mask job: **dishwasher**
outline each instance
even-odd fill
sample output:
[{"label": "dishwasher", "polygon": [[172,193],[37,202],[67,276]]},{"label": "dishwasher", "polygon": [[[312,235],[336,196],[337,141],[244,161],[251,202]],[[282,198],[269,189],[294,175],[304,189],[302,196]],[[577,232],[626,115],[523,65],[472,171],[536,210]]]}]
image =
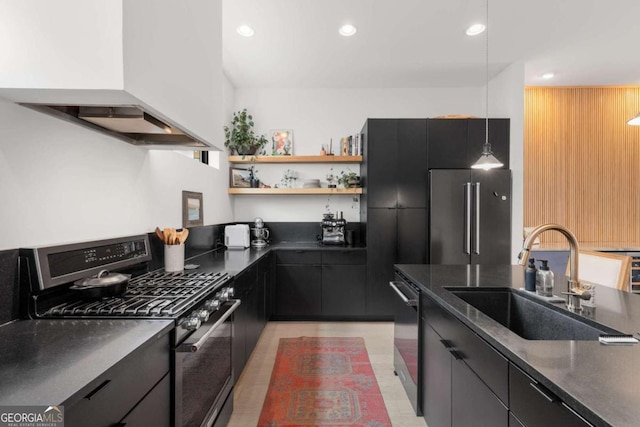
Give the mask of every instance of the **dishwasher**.
[{"label": "dishwasher", "polygon": [[394,309],[394,372],[399,378],[417,415],[422,415],[421,400],[421,388],[419,383],[420,373],[420,346],[419,339],[421,335],[420,326],[420,290],[406,278],[398,273],[395,273],[395,280],[388,283],[397,296],[393,299]]}]

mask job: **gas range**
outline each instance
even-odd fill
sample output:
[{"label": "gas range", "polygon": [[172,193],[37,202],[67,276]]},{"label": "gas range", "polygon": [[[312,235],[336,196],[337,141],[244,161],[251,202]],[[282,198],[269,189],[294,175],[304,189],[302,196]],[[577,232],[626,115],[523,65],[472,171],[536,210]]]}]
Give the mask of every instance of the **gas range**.
[{"label": "gas range", "polygon": [[[41,317],[124,317],[147,318],[178,318],[199,302],[224,285],[229,279],[229,274],[221,272],[216,273],[198,272],[173,273],[151,272],[130,280],[126,293],[119,297],[96,300],[75,299],[49,308]],[[223,297],[222,292],[217,298]]]},{"label": "gas range", "polygon": [[[172,356],[171,360],[172,426],[177,427],[196,425],[226,425],[233,403],[233,375],[232,360],[234,336],[234,313],[242,301],[233,298],[232,278],[226,273],[189,270],[180,273],[146,272],[151,255],[148,235],[142,235],[98,241],[20,250],[19,265],[22,296],[21,309],[24,316],[32,318],[84,318],[172,319],[176,324],[170,335]],[[102,299],[88,299],[69,288],[72,282],[98,274],[103,270],[115,270],[132,274],[124,294]]]}]

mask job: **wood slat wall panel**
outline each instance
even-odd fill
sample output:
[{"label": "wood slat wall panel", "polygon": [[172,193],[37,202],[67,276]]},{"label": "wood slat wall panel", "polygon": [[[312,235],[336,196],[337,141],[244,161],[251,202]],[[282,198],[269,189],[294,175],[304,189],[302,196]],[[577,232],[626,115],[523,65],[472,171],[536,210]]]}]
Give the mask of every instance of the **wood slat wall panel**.
[{"label": "wood slat wall panel", "polygon": [[[525,89],[524,150],[524,226],[530,227],[549,222],[556,222],[570,228],[581,242],[609,241],[614,242],[640,241],[640,126],[630,126],[625,122],[640,112],[640,87],[530,87]],[[543,242],[563,242],[563,237],[558,233],[543,233]]]}]

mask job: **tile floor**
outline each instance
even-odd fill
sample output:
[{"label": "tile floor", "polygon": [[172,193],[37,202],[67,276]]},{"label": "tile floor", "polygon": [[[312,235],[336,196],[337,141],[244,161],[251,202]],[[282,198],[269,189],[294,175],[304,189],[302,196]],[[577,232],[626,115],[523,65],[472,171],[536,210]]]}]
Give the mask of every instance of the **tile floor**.
[{"label": "tile floor", "polygon": [[280,338],[308,336],[363,337],[371,363],[377,379],[393,427],[426,427],[425,419],[416,416],[398,378],[393,373],[393,323],[389,322],[269,322],[263,332],[235,388],[234,401],[234,412],[227,427],[241,427],[256,426],[262,409],[263,402],[267,392]]}]

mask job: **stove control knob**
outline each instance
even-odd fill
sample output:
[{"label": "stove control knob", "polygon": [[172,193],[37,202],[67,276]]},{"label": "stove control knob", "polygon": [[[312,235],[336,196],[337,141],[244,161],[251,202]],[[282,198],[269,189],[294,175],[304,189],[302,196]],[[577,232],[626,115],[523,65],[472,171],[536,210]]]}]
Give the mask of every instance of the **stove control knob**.
[{"label": "stove control knob", "polygon": [[213,299],[206,301],[204,304],[205,309],[209,311],[209,312],[213,312],[218,310],[220,306],[220,301],[217,299]]},{"label": "stove control knob", "polygon": [[185,321],[181,324],[182,328],[188,331],[193,331],[197,330],[200,326],[201,325],[201,321],[199,318],[195,317],[189,317],[184,320]]},{"label": "stove control knob", "polygon": [[234,288],[232,286],[228,286],[230,287],[226,288],[228,292],[228,297],[230,298],[234,296],[235,294]]},{"label": "stove control knob", "polygon": [[193,315],[194,317],[198,318],[201,322],[202,323],[206,322],[209,318],[209,311],[206,309],[199,309],[201,310],[197,310]]},{"label": "stove control knob", "polygon": [[223,288],[220,294],[220,301],[224,302],[229,300],[229,293],[228,288]]}]

